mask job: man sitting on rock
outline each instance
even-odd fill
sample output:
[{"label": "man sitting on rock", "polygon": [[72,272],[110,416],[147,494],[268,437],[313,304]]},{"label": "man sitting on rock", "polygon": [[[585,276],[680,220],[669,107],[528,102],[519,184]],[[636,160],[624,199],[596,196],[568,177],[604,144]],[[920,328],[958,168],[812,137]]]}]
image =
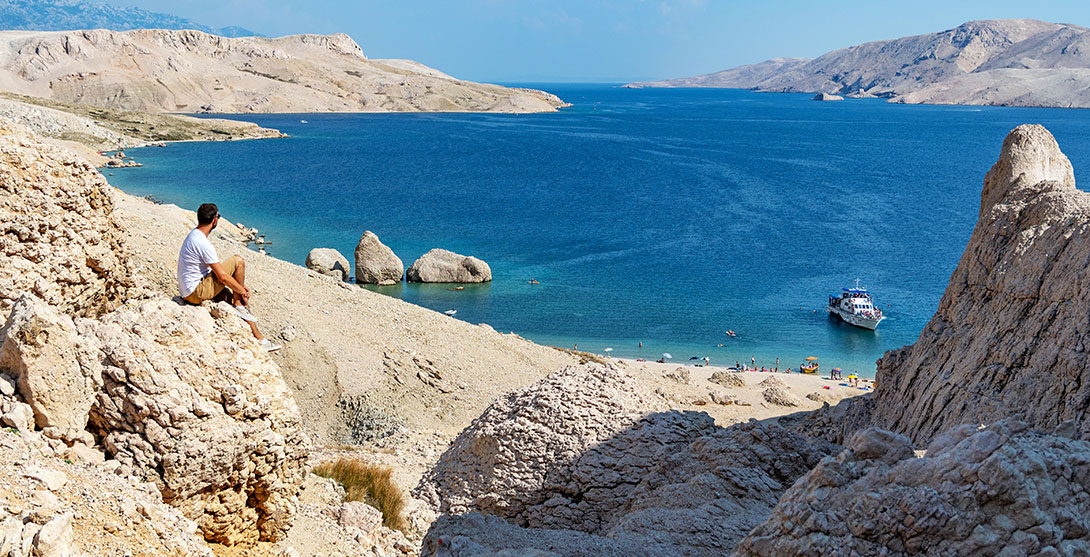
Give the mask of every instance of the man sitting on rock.
[{"label": "man sitting on rock", "polygon": [[245,265],[243,259],[236,254],[221,263],[214,247],[209,240],[210,233],[217,225],[220,218],[216,204],[204,203],[197,210],[198,226],[187,235],[180,249],[177,267],[178,288],[181,296],[187,303],[200,304],[207,300],[225,300],[229,298],[237,314],[248,323],[254,336],[267,351],[279,350],[281,346],[274,344],[260,333],[256,325],[256,319],[248,310],[250,291],[245,285]]}]

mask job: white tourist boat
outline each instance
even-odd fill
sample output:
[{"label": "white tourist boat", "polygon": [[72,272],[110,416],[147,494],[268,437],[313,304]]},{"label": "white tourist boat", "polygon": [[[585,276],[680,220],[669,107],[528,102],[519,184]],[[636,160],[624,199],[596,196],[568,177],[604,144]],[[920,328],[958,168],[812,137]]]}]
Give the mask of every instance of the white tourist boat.
[{"label": "white tourist boat", "polygon": [[875,306],[872,298],[866,289],[859,285],[859,278],[854,288],[843,288],[844,292],[840,296],[830,295],[828,303],[827,311],[836,315],[849,324],[874,331],[878,325],[885,317],[882,311]]}]

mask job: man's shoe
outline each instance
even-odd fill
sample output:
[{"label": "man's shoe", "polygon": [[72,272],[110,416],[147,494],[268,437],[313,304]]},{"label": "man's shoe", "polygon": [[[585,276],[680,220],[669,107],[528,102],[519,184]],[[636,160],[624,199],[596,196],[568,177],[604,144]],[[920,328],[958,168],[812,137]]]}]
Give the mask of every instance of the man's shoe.
[{"label": "man's shoe", "polygon": [[259,343],[267,352],[272,352],[280,350],[282,346],[274,343],[267,338],[263,338]]},{"label": "man's shoe", "polygon": [[257,320],[250,312],[246,306],[234,306],[234,309],[239,316],[244,320],[251,323],[255,323]]}]

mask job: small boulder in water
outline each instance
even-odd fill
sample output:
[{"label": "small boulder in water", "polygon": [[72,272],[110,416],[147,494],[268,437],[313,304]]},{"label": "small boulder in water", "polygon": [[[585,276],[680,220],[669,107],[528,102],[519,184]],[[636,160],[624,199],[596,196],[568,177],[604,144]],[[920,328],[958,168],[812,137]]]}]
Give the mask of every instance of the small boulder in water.
[{"label": "small boulder in water", "polygon": [[445,283],[475,283],[488,282],[492,280],[491,270],[487,263],[475,257],[465,256],[444,249],[432,249],[411,265],[406,274],[408,282]]},{"label": "small boulder in water", "polygon": [[347,259],[336,250],[328,248],[315,248],[309,252],[306,258],[305,264],[307,268],[318,272],[325,275],[332,276],[342,281],[347,279],[349,275],[349,263]]},{"label": "small boulder in water", "polygon": [[359,241],[355,250],[356,269],[355,273],[357,283],[366,284],[378,284],[382,285],[400,282],[404,274],[404,267],[402,262],[390,248],[380,242],[378,236],[370,231],[365,231]]}]

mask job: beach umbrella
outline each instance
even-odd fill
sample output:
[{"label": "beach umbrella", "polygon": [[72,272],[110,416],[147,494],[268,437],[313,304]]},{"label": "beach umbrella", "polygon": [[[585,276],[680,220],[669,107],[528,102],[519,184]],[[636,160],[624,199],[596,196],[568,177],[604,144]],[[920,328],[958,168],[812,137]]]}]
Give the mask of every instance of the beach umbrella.
[{"label": "beach umbrella", "polygon": [[605,348],[604,349],[605,352],[609,352],[613,351],[613,348],[609,347]]},{"label": "beach umbrella", "polygon": [[668,359],[672,359],[672,355],[669,353],[664,353],[663,352],[662,357]]},{"label": "beach umbrella", "polygon": [[690,360],[699,360],[704,358],[697,356],[693,356],[688,359]]},{"label": "beach umbrella", "polygon": [[842,368],[833,368],[832,371],[837,372],[843,371],[840,369]]},{"label": "beach umbrella", "polygon": [[810,357],[805,358],[806,361],[814,361],[820,359],[817,357],[812,356]]}]

